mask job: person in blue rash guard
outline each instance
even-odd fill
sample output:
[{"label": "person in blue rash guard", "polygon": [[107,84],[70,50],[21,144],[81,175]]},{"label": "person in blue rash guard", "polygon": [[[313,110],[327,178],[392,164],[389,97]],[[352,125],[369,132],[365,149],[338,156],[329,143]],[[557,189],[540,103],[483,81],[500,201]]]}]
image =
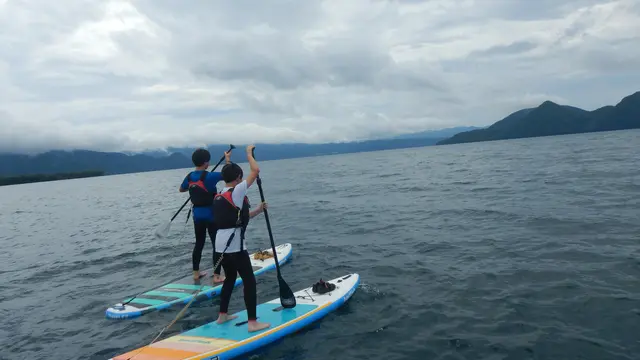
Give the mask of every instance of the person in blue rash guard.
[{"label": "person in blue rash guard", "polygon": [[[202,253],[208,231],[213,247],[213,264],[215,265],[219,259],[219,254],[215,250],[215,242],[217,231],[214,221],[213,204],[213,199],[217,192],[216,184],[222,180],[221,172],[206,172],[211,158],[209,151],[205,149],[199,148],[194,151],[192,155],[192,161],[195,167],[194,171],[187,174],[179,188],[180,192],[189,192],[193,206],[192,214],[193,214],[194,229],[196,242],[192,254],[192,261],[193,277],[195,281],[205,275],[199,271],[199,267]],[[225,278],[221,275],[221,266],[220,264],[214,269],[213,278],[214,284],[223,282]],[[224,154],[227,165],[230,163],[230,151],[226,151]]]}]

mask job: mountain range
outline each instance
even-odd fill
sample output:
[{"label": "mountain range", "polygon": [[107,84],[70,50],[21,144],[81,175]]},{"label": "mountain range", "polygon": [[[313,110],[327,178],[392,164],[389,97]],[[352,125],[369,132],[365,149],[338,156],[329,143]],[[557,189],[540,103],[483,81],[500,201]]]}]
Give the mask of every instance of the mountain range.
[{"label": "mountain range", "polygon": [[560,105],[547,100],[537,107],[524,109],[517,111],[488,127],[461,132],[438,142],[438,145],[523,138],[619,130],[633,129],[640,128],[640,91],[623,98],[616,106],[609,105],[590,111],[566,105]]},{"label": "mountain range", "polygon": [[[0,154],[0,176],[16,176],[34,174],[44,174],[65,173],[89,171],[102,171],[105,175],[161,170],[175,169],[192,167],[191,156],[194,148],[170,148],[167,153],[159,151],[134,154],[115,152],[103,152],[83,150],[63,151],[59,150],[51,151],[36,155],[12,154]],[[435,145],[437,141],[444,138],[422,138],[368,140],[355,142],[315,144],[294,143],[290,144],[256,144],[256,159],[261,160],[271,160],[372,151],[428,146]],[[212,166],[217,162],[230,145],[209,145]],[[238,148],[232,154],[232,161],[239,162],[246,161],[244,149],[246,145],[234,144]]]},{"label": "mountain range", "polygon": [[[488,127],[460,127],[399,135],[385,139],[336,143],[314,144],[295,143],[287,144],[256,144],[258,160],[271,160],[372,151],[440,145],[567,134],[640,128],[640,91],[624,98],[614,106],[607,106],[591,111],[547,101],[537,107],[524,109],[515,112]],[[83,150],[64,151],[58,150],[50,151],[36,155],[12,154],[0,154],[0,177],[36,174],[47,174],[98,171],[107,174],[118,174],[193,167],[190,158],[193,148],[169,148],[164,151],[151,151],[142,153],[103,152]],[[212,164],[216,163],[224,151],[228,149],[228,144],[209,145],[212,156]],[[244,150],[234,152],[232,161],[245,162]],[[245,145],[235,144],[241,150]]]},{"label": "mountain range", "polygon": [[455,127],[438,130],[430,130],[399,135],[390,138],[393,139],[404,139],[427,138],[447,138],[455,135],[461,132],[469,131],[477,129],[481,129],[484,127],[468,126],[461,126],[459,127]]}]

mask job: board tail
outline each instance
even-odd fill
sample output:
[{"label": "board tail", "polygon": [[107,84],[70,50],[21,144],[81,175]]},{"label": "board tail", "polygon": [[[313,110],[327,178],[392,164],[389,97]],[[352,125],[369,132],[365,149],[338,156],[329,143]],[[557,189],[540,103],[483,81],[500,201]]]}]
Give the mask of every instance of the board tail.
[{"label": "board tail", "polygon": [[295,308],[285,308],[280,305],[278,298],[258,305],[257,314],[261,321],[270,323],[270,327],[261,331],[250,333],[247,327],[247,314],[246,310],[234,314],[238,318],[223,324],[218,324],[214,321],[185,332],[111,358],[110,360],[148,360],[153,359],[174,360],[193,360],[230,359],[253,352],[282,338],[298,331],[323,318],[343,305],[352,297],[360,283],[360,276],[356,272],[326,281],[333,285],[331,291],[315,292],[312,286],[293,293],[299,301]]}]

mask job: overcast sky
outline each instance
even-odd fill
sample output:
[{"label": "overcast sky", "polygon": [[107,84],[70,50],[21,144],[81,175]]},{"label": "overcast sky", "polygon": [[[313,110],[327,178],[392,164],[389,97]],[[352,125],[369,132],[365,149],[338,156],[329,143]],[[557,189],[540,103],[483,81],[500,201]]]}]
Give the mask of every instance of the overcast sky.
[{"label": "overcast sky", "polygon": [[194,146],[209,143],[286,142],[319,142],[356,139],[464,125],[488,125],[521,108],[535,106],[547,99],[591,110],[612,103],[640,89],[640,1],[636,0],[431,0],[363,1],[359,0],[315,1],[191,1],[157,0],[123,1],[97,0],[0,0],[0,150],[28,151],[77,148],[101,150],[138,150],[168,146]]}]

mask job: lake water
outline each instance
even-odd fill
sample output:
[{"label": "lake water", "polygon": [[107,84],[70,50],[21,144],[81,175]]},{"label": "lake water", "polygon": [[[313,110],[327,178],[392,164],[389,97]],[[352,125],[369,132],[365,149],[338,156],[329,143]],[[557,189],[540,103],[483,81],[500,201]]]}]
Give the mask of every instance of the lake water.
[{"label": "lake water", "polygon": [[[267,348],[252,359],[322,360],[327,359],[590,359],[640,359],[640,131],[625,131],[410,149],[268,162],[261,162],[263,184],[276,243],[291,242],[294,246],[293,260],[282,267],[283,277],[294,290],[353,271],[361,274],[361,285],[343,309],[331,314],[314,327]],[[191,222],[185,226],[186,210],[177,218],[169,238],[161,241],[152,237],[156,226],[169,218],[187,197],[176,190],[187,169],[0,187],[0,359],[103,359],[148,344],[179,310],[152,313],[133,320],[107,320],[104,315],[107,305],[190,271],[193,238]],[[192,305],[184,317],[163,334],[163,338],[216,320],[218,299]],[[264,217],[260,216],[249,227],[247,238],[251,251],[269,246]],[[259,302],[278,297],[275,271],[258,277]],[[232,296],[231,311],[244,310],[241,287]],[[201,266],[210,267],[211,244],[207,241]],[[254,205],[260,200],[256,185],[249,194]]]}]

